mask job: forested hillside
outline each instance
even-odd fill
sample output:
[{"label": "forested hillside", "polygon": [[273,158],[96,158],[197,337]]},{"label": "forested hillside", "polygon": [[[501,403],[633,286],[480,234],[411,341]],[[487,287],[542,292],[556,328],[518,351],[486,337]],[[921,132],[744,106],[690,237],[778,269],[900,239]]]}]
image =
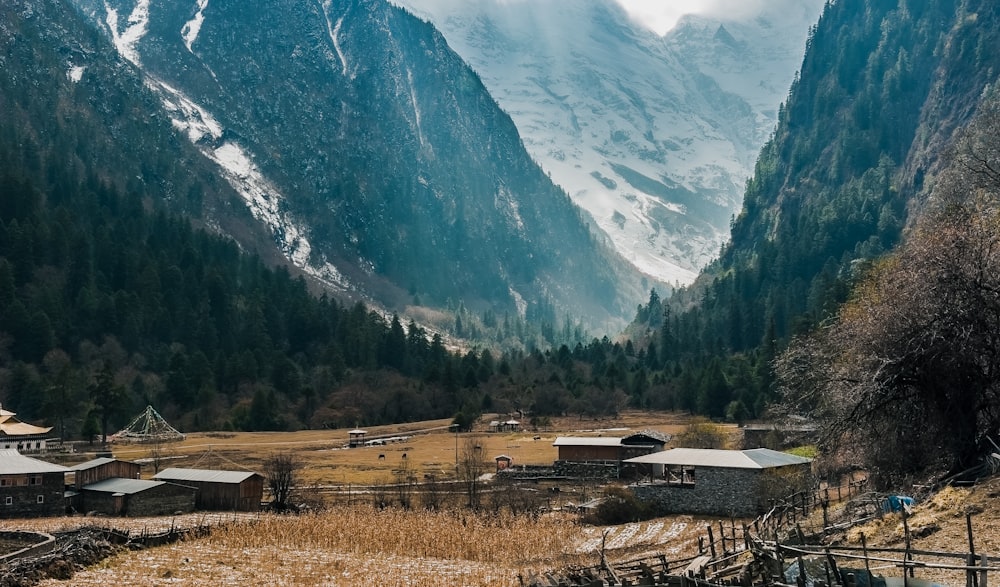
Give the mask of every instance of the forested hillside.
[{"label": "forested hillside", "polygon": [[[397,319],[357,303],[320,295],[299,276],[221,236],[205,218],[213,208],[240,209],[237,195],[211,172],[202,156],[172,131],[168,118],[156,114],[154,96],[141,90],[133,71],[118,62],[97,57],[108,49],[69,11],[56,11],[57,4],[45,4],[46,12],[28,10],[25,3],[0,7],[0,57],[6,74],[0,77],[0,401],[26,420],[57,425],[56,433],[71,438],[96,434],[103,405],[109,408],[112,431],[150,403],[182,430],[238,428],[259,430],[364,425],[456,416],[465,425],[485,409],[536,411],[542,418],[569,410],[598,415],[626,405],[620,396],[603,392],[622,385],[626,350],[605,340],[590,343],[587,355],[593,361],[615,360],[618,380],[595,379],[563,376],[575,395],[569,395],[555,371],[570,366],[569,354],[516,353],[507,360],[485,349],[458,350],[411,320]],[[491,338],[518,347],[518,341],[583,341],[583,330],[566,318],[557,329],[554,306],[535,307],[533,324],[512,313],[473,312],[456,300],[451,330],[461,338]],[[229,232],[239,229],[243,243],[261,242],[247,213],[231,213]],[[68,66],[86,62],[84,74]],[[148,111],[147,117],[120,115]]]},{"label": "forested hillside", "polygon": [[794,335],[810,331],[834,315],[868,265],[898,245],[907,225],[923,209],[929,180],[935,176],[941,155],[956,130],[968,122],[985,87],[994,81],[1000,56],[988,49],[997,45],[998,5],[978,0],[893,1],[885,0],[843,0],[827,3],[818,25],[811,31],[802,68],[780,113],[778,128],[761,153],[752,179],[748,180],[743,211],[733,220],[731,241],[695,284],[671,298],[665,313],[652,305],[641,308],[631,336],[651,339],[665,365],[664,378],[684,388],[694,381],[699,394],[680,407],[699,409],[717,417],[758,416],[773,398],[771,362]]}]

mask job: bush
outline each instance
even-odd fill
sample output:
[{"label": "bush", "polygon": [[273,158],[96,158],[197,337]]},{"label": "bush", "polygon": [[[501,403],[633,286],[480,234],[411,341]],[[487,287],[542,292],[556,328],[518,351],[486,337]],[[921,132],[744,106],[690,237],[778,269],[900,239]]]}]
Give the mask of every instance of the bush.
[{"label": "bush", "polygon": [[597,506],[593,512],[584,517],[584,522],[596,525],[614,525],[640,521],[656,517],[655,513],[650,505],[640,500],[631,492],[624,488],[614,486],[606,491],[604,501]]}]

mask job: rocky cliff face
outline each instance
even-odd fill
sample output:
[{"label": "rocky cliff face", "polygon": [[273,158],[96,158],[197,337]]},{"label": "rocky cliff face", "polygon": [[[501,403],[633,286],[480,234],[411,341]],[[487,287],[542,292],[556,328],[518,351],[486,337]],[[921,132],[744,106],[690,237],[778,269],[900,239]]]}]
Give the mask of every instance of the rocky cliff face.
[{"label": "rocky cliff face", "polygon": [[454,54],[432,26],[381,0],[325,0],[308,3],[279,0],[252,4],[223,0],[160,3],[149,0],[74,0],[81,13],[112,40],[119,54],[140,70],[148,89],[158,96],[172,123],[210,161],[237,191],[255,218],[269,227],[275,245],[289,260],[332,287],[358,292],[396,309],[418,299],[432,306],[461,298],[469,307],[529,308],[532,304],[551,305],[601,321],[627,316],[647,284],[593,235],[572,202],[529,157],[510,118],[499,109],[475,73]]},{"label": "rocky cliff face", "polygon": [[817,21],[823,0],[771,2],[755,13],[724,18],[687,16],[662,39],[631,20],[613,0],[551,0],[544,2],[500,2],[496,0],[396,0],[442,30],[450,45],[477,70],[496,99],[515,121],[529,151],[610,238],[618,252],[643,271],[669,282],[687,283],[715,255],[728,235],[730,218],[739,208],[746,179],[750,176],[757,153],[774,128],[778,109],[802,60],[808,28]]}]

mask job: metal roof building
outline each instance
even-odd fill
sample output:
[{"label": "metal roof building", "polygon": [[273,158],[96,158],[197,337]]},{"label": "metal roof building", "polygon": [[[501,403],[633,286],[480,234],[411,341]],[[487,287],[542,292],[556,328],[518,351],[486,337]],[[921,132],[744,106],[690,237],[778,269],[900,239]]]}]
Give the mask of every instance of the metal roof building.
[{"label": "metal roof building", "polygon": [[0,450],[0,476],[11,475],[22,475],[36,473],[64,473],[70,470],[66,467],[60,465],[43,461],[22,455],[16,450],[12,449]]},{"label": "metal roof building", "polygon": [[25,456],[14,450],[0,450],[0,518],[26,517],[62,514],[65,509],[64,490],[66,467]]},{"label": "metal roof building", "polygon": [[117,515],[147,516],[173,514],[179,512],[189,512],[195,510],[197,488],[163,481],[122,478],[110,478],[83,486],[79,495],[83,511]]},{"label": "metal roof building", "polygon": [[652,503],[664,514],[681,513],[733,516],[753,516],[767,510],[773,500],[786,498],[794,493],[812,488],[811,459],[768,449],[732,450],[676,448],[629,459],[625,461],[642,468],[648,480],[631,486],[638,497]]},{"label": "metal roof building", "polygon": [[108,479],[116,478],[131,479],[139,479],[141,471],[141,464],[130,462],[108,457],[99,457],[88,461],[74,465],[70,468],[74,475],[73,487],[78,491],[84,487]]},{"label": "metal roof building", "polygon": [[763,469],[793,465],[800,465],[810,463],[811,459],[764,448],[752,449],[739,451],[714,449],[676,448],[629,459],[625,462],[640,464],[711,467],[749,469]]},{"label": "metal roof building", "polygon": [[197,487],[198,491],[196,505],[197,509],[218,510],[259,511],[263,495],[263,476],[257,473],[246,471],[234,471],[178,468],[168,468],[155,475],[153,479]]}]

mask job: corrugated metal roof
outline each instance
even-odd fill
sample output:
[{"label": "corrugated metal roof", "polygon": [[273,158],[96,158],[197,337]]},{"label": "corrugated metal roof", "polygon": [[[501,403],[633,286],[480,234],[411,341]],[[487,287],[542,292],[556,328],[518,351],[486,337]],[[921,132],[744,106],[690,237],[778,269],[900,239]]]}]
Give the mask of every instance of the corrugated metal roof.
[{"label": "corrugated metal roof", "polygon": [[39,473],[62,472],[68,472],[69,468],[59,465],[43,461],[22,455],[17,450],[11,449],[0,450],[0,475],[26,474]]},{"label": "corrugated metal roof", "polygon": [[776,451],[765,448],[743,450],[746,455],[764,468],[777,467],[811,462],[811,459],[783,452]]},{"label": "corrugated metal roof", "polygon": [[789,465],[809,463],[810,459],[767,449],[754,449],[741,451],[729,450],[682,448],[677,448],[669,450],[650,454],[628,459],[624,462],[669,465],[681,465],[711,467],[761,469]]},{"label": "corrugated metal roof", "polygon": [[552,446],[621,446],[621,438],[613,437],[557,437]]},{"label": "corrugated metal roof", "polygon": [[108,463],[114,462],[117,459],[106,457],[99,457],[88,461],[77,464],[70,467],[71,470],[78,471],[90,469]]},{"label": "corrugated metal roof", "polygon": [[258,474],[253,472],[241,471],[205,470],[200,469],[168,468],[155,475],[153,478],[158,480],[175,481],[188,481],[238,484],[251,477]]},{"label": "corrugated metal roof", "polygon": [[108,479],[84,486],[82,489],[86,491],[93,491],[107,493],[134,494],[166,484],[162,481],[157,481],[137,479],[115,478]]}]

